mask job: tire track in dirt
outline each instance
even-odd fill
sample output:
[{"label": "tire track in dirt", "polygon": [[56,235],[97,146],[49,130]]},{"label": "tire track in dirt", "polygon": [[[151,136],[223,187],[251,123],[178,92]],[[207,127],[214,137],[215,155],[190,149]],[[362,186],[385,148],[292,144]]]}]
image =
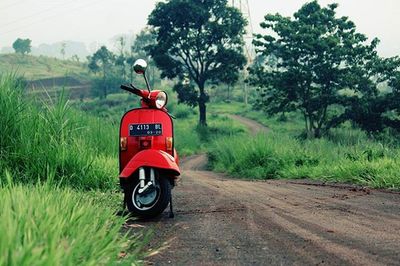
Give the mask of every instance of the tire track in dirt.
[{"label": "tire track in dirt", "polygon": [[[307,184],[296,181],[284,180],[262,181],[248,181],[229,179],[223,175],[204,170],[207,162],[206,155],[196,155],[184,159],[181,165],[182,173],[181,183],[173,191],[176,210],[175,219],[169,219],[167,213],[156,220],[138,223],[155,231],[151,246],[152,255],[147,258],[146,264],[165,265],[308,265],[324,264],[329,265],[399,265],[400,257],[400,194],[343,186]],[[266,132],[266,128],[251,120],[230,116],[246,125],[254,135],[261,131]]]}]

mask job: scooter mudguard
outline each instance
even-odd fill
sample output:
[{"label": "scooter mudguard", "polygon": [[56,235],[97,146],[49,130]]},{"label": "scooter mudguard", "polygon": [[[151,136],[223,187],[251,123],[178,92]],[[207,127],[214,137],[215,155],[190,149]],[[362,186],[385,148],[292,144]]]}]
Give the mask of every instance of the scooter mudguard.
[{"label": "scooter mudguard", "polygon": [[145,150],[141,151],[134,156],[128,163],[125,167],[120,174],[119,178],[128,178],[137,171],[139,167],[149,167],[161,169],[166,170],[170,172],[172,176],[180,176],[180,170],[178,166],[175,158],[166,152],[159,150],[148,149],[150,150]]}]

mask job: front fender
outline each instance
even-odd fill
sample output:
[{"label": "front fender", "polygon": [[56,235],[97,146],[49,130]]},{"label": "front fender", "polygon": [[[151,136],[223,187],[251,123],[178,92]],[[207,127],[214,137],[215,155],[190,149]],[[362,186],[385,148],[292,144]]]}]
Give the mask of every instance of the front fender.
[{"label": "front fender", "polygon": [[148,149],[150,150],[144,150],[138,153],[131,159],[123,170],[120,174],[119,178],[128,178],[140,167],[149,167],[167,170],[171,172],[173,176],[180,176],[180,170],[174,157],[167,153],[163,151],[159,150],[154,150]]}]

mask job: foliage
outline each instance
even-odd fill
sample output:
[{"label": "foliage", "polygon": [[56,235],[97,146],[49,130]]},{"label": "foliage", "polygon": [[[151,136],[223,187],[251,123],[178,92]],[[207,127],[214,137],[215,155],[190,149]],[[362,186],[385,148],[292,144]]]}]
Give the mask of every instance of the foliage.
[{"label": "foliage", "polygon": [[91,95],[94,97],[100,96],[100,98],[104,99],[107,97],[104,97],[105,89],[106,87],[107,96],[112,93],[120,92],[120,88],[119,90],[121,84],[125,83],[125,80],[117,73],[113,72],[109,74],[104,78],[102,77],[96,77],[92,78],[91,85]]},{"label": "foliage", "polygon": [[112,52],[108,50],[106,46],[103,46],[97,50],[93,55],[88,57],[88,62],[89,60],[88,66],[90,70],[94,73],[102,72],[101,73],[103,82],[102,86],[103,92],[101,95],[102,97],[106,98],[108,94],[108,90],[110,89],[109,84],[110,83],[106,82],[110,77],[112,69],[112,67],[115,61],[115,56]]},{"label": "foliage", "polygon": [[13,44],[12,46],[16,53],[19,53],[23,55],[25,54],[29,54],[31,51],[31,40],[29,39],[24,39],[18,38]]},{"label": "foliage", "polygon": [[[371,134],[377,132],[381,132],[386,128],[393,128],[400,132],[399,101],[399,89],[400,73],[398,70],[400,66],[400,58],[396,57],[384,59],[378,58],[368,59],[364,59],[358,63],[356,70],[351,78],[355,80],[354,85],[350,88],[357,93],[348,100],[348,107],[342,117],[351,120],[361,128]],[[380,90],[380,84],[386,84],[389,88],[389,92],[384,92]],[[364,71],[360,71],[359,68],[364,68]]]},{"label": "foliage", "polygon": [[[183,79],[187,77],[197,85],[198,90],[191,89],[190,97],[181,97],[182,100],[190,104],[197,103],[199,107],[199,123],[206,126],[206,103],[208,99],[205,89],[206,82],[234,82],[238,77],[237,72],[244,66],[246,61],[243,52],[243,36],[246,23],[239,10],[227,5],[227,0],[196,1],[171,0],[165,3],[159,2],[149,17],[148,25],[153,26],[157,36],[157,43],[150,47],[150,53],[156,64],[162,72],[162,77]],[[187,92],[178,87],[177,91],[181,94]]]},{"label": "foliage", "polygon": [[[336,17],[337,4],[331,4],[326,7],[321,7],[316,0],[304,5],[294,15],[294,19],[278,15],[267,15],[261,27],[272,30],[273,34],[262,35],[258,34],[254,43],[258,48],[258,52],[264,57],[251,70],[252,75],[251,82],[255,85],[262,87],[261,94],[263,104],[269,113],[288,112],[295,110],[301,111],[304,117],[306,131],[309,136],[320,137],[330,129],[349,119],[362,123],[359,117],[368,106],[364,103],[371,103],[372,97],[376,94],[378,84],[387,81],[387,73],[400,65],[397,59],[380,59],[375,50],[379,40],[374,39],[371,43],[367,43],[367,36],[356,32],[355,24],[346,17]],[[354,93],[350,95],[343,93],[343,89],[348,89]],[[358,111],[353,118],[348,114]],[[386,79],[377,78],[379,74]]]},{"label": "foliage", "polygon": [[[108,265],[137,263],[140,258],[140,249],[138,236],[121,235],[120,230],[125,221],[123,217],[115,216],[115,209],[98,202],[98,196],[94,197],[82,192],[77,192],[70,189],[61,189],[49,183],[34,185],[17,185],[10,183],[6,184],[2,183],[0,187],[0,243],[0,265],[75,265],[79,264],[90,265]],[[10,180],[14,178],[6,173],[8,177],[3,179]],[[121,251],[126,255],[123,259],[120,255]]]},{"label": "foliage", "polygon": [[60,53],[61,53],[63,60],[65,59],[66,49],[67,45],[66,42],[62,42],[61,45]]},{"label": "foliage", "polygon": [[141,30],[139,34],[136,35],[135,40],[131,48],[132,53],[136,55],[139,58],[146,58],[147,60],[151,60],[150,59],[148,52],[148,47],[155,44],[156,42],[156,37],[153,31],[150,30],[150,28],[146,27],[145,28]]},{"label": "foliage", "polygon": [[116,153],[114,128],[109,124],[70,109],[69,103],[62,94],[58,101],[53,103],[44,103],[42,109],[22,97],[22,89],[18,79],[12,76],[0,76],[0,130],[1,134],[0,145],[0,174],[7,170],[12,172],[15,182],[34,183],[47,178],[51,178],[63,184],[78,188],[89,189],[104,188],[114,188],[116,181],[116,161],[112,156]]},{"label": "foliage", "polygon": [[129,72],[131,76],[131,81],[133,82],[134,63],[137,59],[141,58],[142,59],[146,59],[147,63],[148,63],[147,76],[151,85],[154,86],[156,79],[159,75],[159,74],[154,65],[151,57],[148,52],[148,46],[156,44],[156,37],[154,33],[150,29],[146,27],[146,28],[142,29],[140,33],[136,35],[135,40],[131,47],[131,52],[127,59],[127,61],[129,68]]},{"label": "foliage", "polygon": [[[144,85],[141,79],[139,81],[134,76],[134,63],[139,58],[147,58],[148,64],[151,64],[151,58],[147,56],[146,49],[147,46],[155,42],[155,37],[149,30],[145,28],[137,35],[134,42],[130,48],[130,51],[125,51],[126,40],[123,36],[119,37],[117,41],[119,49],[119,54],[115,54],[103,46],[91,56],[88,57],[88,67],[91,72],[100,74],[100,77],[93,78],[92,83],[92,96],[99,96],[102,98],[106,98],[108,94],[119,90],[120,84],[130,82],[140,86]],[[146,73],[152,87],[157,79],[158,81],[158,73],[155,67],[150,66]]]}]

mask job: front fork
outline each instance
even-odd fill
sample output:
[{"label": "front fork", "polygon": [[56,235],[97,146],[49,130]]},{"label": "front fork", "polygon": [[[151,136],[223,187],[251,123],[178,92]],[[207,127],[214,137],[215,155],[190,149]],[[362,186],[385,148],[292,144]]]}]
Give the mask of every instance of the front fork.
[{"label": "front fork", "polygon": [[[153,168],[150,168],[150,181],[146,184],[145,168],[141,167],[139,169],[139,189],[138,193],[140,194],[146,191],[149,187],[154,186],[155,186],[155,173]],[[171,194],[170,201],[170,210],[169,217],[171,218],[175,217],[174,216],[172,201],[172,196]],[[126,205],[125,206],[126,202],[124,199],[123,205],[123,209],[125,209]]]},{"label": "front fork", "polygon": [[155,186],[155,175],[154,168],[150,168],[150,181],[146,184],[145,168],[141,167],[139,169],[139,175],[140,187],[138,193],[141,194],[145,192],[148,189],[153,186]]}]

